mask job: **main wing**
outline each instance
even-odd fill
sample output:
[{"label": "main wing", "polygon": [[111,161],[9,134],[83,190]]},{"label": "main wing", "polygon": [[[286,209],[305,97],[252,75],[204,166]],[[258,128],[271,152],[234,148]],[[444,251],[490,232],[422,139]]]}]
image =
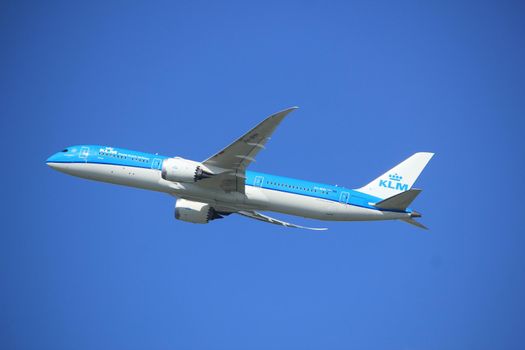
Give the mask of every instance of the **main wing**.
[{"label": "main wing", "polygon": [[265,222],[278,225],[294,228],[298,228],[318,231],[327,230],[327,228],[316,228],[306,227],[298,225],[293,224],[273,218],[262,214],[256,211],[237,211],[236,213],[244,216],[247,217]]},{"label": "main wing", "polygon": [[[220,187],[228,191],[236,191],[244,193],[245,170],[254,160],[261,149],[265,148],[265,145],[277,127],[288,114],[299,107],[292,107],[276,113],[267,118],[231,144],[203,162],[204,165],[224,169],[223,177]],[[212,183],[211,178],[208,182]]]}]

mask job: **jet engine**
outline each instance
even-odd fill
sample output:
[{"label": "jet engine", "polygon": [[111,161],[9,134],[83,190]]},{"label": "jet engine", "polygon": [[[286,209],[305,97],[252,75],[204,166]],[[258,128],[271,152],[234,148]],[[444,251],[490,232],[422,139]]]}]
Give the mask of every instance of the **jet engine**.
[{"label": "jet engine", "polygon": [[205,224],[212,220],[217,219],[223,218],[223,215],[228,215],[228,213],[219,213],[212,207],[209,204],[200,202],[183,199],[177,199],[175,206],[175,218],[183,221],[201,224]]},{"label": "jet engine", "polygon": [[203,169],[201,164],[197,162],[192,161],[177,157],[178,158],[172,158],[166,159],[163,163],[162,170],[161,174],[162,178],[168,181],[179,182],[190,182],[192,183],[202,179],[211,177],[213,174]]}]

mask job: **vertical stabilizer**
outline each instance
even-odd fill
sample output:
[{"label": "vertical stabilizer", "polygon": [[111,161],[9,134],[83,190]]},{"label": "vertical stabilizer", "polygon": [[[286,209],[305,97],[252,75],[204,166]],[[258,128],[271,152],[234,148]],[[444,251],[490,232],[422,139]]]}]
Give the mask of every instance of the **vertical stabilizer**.
[{"label": "vertical stabilizer", "polygon": [[391,197],[402,192],[407,191],[411,188],[429,161],[433,157],[434,153],[424,152],[418,152],[413,155],[396,166],[371,182],[363,187],[356,190],[382,199]]}]

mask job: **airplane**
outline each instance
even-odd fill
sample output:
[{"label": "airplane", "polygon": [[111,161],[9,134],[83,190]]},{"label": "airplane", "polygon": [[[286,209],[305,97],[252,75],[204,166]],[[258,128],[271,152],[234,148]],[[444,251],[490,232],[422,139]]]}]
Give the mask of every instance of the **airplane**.
[{"label": "airplane", "polygon": [[68,147],[48,158],[46,162],[51,168],[67,174],[87,179],[167,193],[176,197],[174,213],[176,219],[197,224],[205,224],[232,214],[237,214],[264,222],[288,227],[315,230],[326,230],[326,228],[307,227],[286,222],[260,213],[269,211],[327,221],[357,221],[400,220],[424,229],[428,229],[416,219],[422,215],[408,207],[422,190],[411,187],[434,154],[429,152],[418,152],[364,186],[354,189],[251,171],[246,170],[255,160],[256,155],[263,149],[277,127],[287,115],[299,107],[291,107],[270,116],[228,146],[202,162],[176,157],[170,157],[107,146],[91,145],[80,145]]}]

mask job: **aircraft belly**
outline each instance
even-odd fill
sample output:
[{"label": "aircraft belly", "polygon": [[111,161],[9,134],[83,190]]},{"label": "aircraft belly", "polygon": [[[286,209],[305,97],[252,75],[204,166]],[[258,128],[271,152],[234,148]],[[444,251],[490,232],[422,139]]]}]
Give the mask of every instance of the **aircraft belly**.
[{"label": "aircraft belly", "polygon": [[260,210],[272,211],[309,218],[332,221],[349,221],[398,219],[402,217],[406,217],[406,214],[378,210],[351,205],[313,197],[279,191],[270,190],[251,186],[246,186],[246,204],[251,205]]},{"label": "aircraft belly", "polygon": [[160,171],[153,169],[106,164],[86,163],[63,163],[56,166],[56,170],[75,176],[92,180],[151,190],[163,192],[170,192],[170,188],[162,183],[166,181],[161,179]]}]

